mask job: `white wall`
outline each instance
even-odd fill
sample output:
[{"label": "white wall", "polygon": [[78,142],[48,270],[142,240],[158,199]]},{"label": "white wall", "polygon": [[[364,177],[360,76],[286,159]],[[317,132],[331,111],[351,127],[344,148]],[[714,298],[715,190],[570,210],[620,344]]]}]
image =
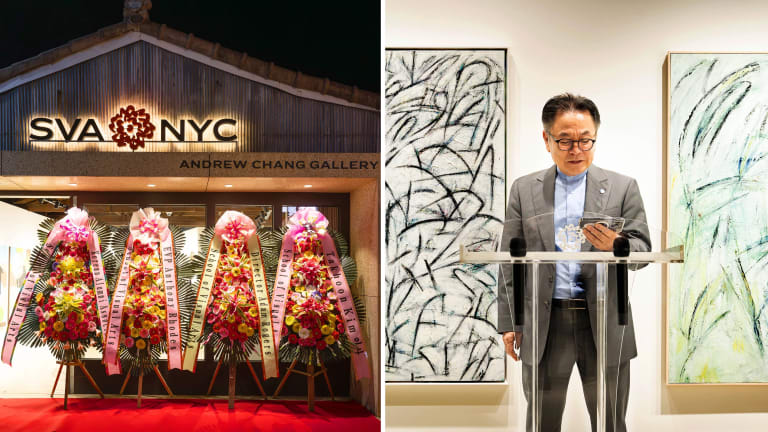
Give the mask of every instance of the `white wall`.
[{"label": "white wall", "polygon": [[[662,229],[662,203],[663,65],[667,51],[768,51],[768,1],[727,2],[715,0],[660,1],[584,0],[580,1],[386,0],[385,30],[387,47],[491,47],[508,49],[508,180],[552,164],[541,140],[540,112],[543,104],[550,96],[567,90],[593,98],[601,112],[602,121],[594,163],[639,179],[650,226]],[[768,422],[768,408],[768,386],[738,386],[670,388],[665,385],[661,359],[664,355],[661,271],[657,268],[643,270],[637,277],[631,299],[634,307],[639,357],[633,361],[628,422],[629,430],[658,432],[683,430],[714,431],[764,431]],[[519,365],[512,365],[508,372],[510,386],[486,385],[387,385],[386,429],[396,431],[518,431],[524,406],[519,389],[520,375]],[[570,392],[563,430],[574,431],[587,430],[585,405],[578,389]]]}]

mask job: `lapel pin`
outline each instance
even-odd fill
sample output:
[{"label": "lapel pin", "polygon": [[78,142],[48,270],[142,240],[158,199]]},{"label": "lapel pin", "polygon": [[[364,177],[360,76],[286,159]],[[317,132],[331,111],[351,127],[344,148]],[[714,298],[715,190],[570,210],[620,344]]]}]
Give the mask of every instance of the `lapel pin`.
[{"label": "lapel pin", "polygon": [[599,194],[603,194],[605,193],[605,189],[603,189],[601,188],[599,192],[601,193]]}]

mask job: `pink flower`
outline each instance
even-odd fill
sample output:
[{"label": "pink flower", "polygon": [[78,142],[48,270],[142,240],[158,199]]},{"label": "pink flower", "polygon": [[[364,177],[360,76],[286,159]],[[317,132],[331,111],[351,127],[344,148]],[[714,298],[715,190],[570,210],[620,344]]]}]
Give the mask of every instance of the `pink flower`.
[{"label": "pink flower", "polygon": [[142,338],[148,338],[149,336],[149,330],[145,328],[143,328],[140,330],[140,334]]},{"label": "pink flower", "polygon": [[226,327],[221,327],[219,330],[219,334],[220,336],[225,338],[226,337],[230,334],[229,333]]},{"label": "pink flower", "polygon": [[230,210],[225,212],[216,223],[215,228],[215,235],[220,237],[229,242],[237,240],[246,239],[250,238],[256,230],[256,226],[251,218],[240,212]]},{"label": "pink flower", "polygon": [[97,326],[95,322],[94,321],[90,321],[88,324],[88,331],[93,332],[97,330]]},{"label": "pink flower", "polygon": [[38,317],[42,320],[43,315],[44,313],[43,309],[39,306],[38,305],[35,309],[35,312]]},{"label": "pink flower", "polygon": [[125,340],[125,346],[128,348],[132,348],[134,345],[134,339],[131,337],[127,337]]},{"label": "pink flower", "polygon": [[153,208],[144,208],[133,213],[130,223],[130,231],[134,239],[146,244],[150,244],[155,241],[164,241],[170,234],[170,230],[168,227],[168,220],[161,217],[161,212],[155,213]]}]

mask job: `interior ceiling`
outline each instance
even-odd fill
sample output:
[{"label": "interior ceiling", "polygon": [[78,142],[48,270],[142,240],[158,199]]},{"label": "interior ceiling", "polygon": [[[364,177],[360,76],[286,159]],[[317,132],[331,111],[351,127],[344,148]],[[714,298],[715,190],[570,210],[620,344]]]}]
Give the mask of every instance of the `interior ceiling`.
[{"label": "interior ceiling", "polygon": [[24,197],[12,198],[7,197],[5,198],[0,198],[1,201],[50,218],[57,219],[61,217],[71,205],[72,202],[71,197],[41,198]]},{"label": "interior ceiling", "polygon": [[167,192],[305,192],[338,193],[350,192],[379,179],[373,178],[304,177],[274,177],[270,178],[252,177],[130,177],[56,177],[34,176],[0,176],[0,190],[9,191],[72,191]]}]

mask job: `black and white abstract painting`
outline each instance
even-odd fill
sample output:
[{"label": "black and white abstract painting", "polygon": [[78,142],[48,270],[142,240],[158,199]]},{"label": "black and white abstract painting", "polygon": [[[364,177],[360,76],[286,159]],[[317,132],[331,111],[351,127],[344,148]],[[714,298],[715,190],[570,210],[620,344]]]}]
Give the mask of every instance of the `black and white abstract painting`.
[{"label": "black and white abstract painting", "polygon": [[462,244],[473,250],[494,250],[494,240],[500,233],[505,211],[506,79],[506,50],[469,49],[455,50],[396,49],[386,51],[385,89],[386,107],[385,187],[386,207],[385,223],[387,256],[385,293],[386,311],[386,380],[390,382],[484,382],[505,380],[505,357],[503,345],[496,331],[496,266],[459,264],[459,248]]}]

